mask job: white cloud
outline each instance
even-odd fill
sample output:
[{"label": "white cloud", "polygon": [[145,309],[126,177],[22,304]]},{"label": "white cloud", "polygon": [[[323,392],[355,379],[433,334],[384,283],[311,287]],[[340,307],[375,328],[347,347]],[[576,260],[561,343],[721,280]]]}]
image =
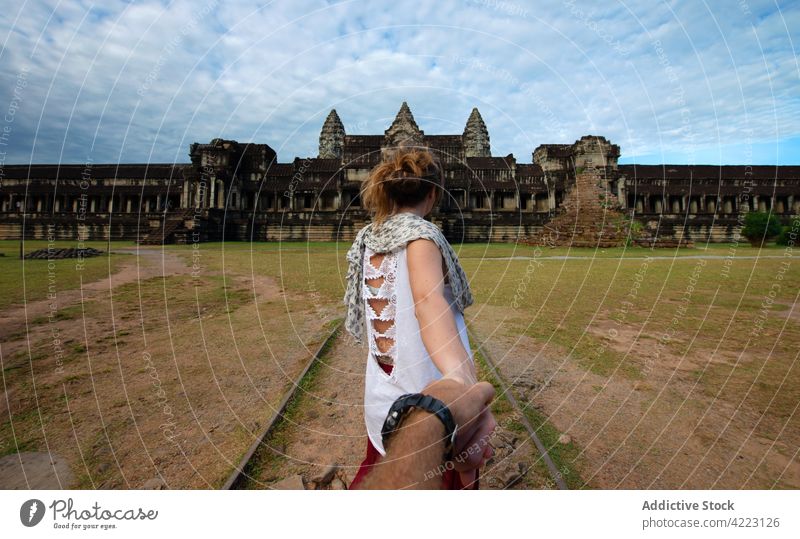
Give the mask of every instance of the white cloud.
[{"label": "white cloud", "polygon": [[11,102],[20,72],[27,68],[27,81],[8,145],[6,162],[101,161],[187,161],[188,144],[220,136],[269,143],[284,161],[315,151],[320,125],[330,108],[336,107],[349,133],[382,133],[404,99],[408,101],[425,133],[460,133],[472,107],[478,105],[488,125],[495,155],[513,154],[527,162],[535,145],[550,142],[570,142],[587,133],[603,134],[622,146],[623,156],[646,155],[690,162],[717,149],[797,139],[800,134],[800,98],[797,93],[798,65],[787,30],[800,26],[800,8],[795,4],[778,9],[769,2],[676,2],[655,5],[644,0],[606,5],[577,1],[530,2],[475,0],[456,2],[279,1],[263,4],[214,0],[160,2],[149,0],[132,4],[121,1],[104,2],[101,9],[86,2],[29,2],[0,22],[0,39],[6,44],[0,54],[0,108]]}]

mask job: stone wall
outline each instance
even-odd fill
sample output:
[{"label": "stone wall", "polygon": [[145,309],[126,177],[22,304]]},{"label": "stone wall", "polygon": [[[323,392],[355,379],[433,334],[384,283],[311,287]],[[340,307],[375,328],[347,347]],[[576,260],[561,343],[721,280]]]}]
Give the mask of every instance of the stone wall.
[{"label": "stone wall", "polygon": [[[492,157],[488,130],[477,108],[472,110],[462,135],[426,135],[417,124],[405,101],[390,127],[380,135],[347,135],[336,110],[327,115],[320,134],[319,155],[281,164],[270,145],[245,143],[217,138],[206,144],[190,144],[190,164],[5,165],[0,193],[0,239],[45,239],[52,224],[57,238],[122,239],[147,243],[225,240],[237,241],[350,240],[368,219],[360,206],[359,189],[387,148],[411,143],[424,145],[443,160],[448,195],[434,216],[452,242],[516,241],[536,236],[546,225],[560,230],[570,224],[563,214],[568,211],[583,228],[577,238],[588,245],[598,238],[589,232],[601,215],[578,205],[578,198],[605,196],[661,237],[686,237],[698,242],[735,241],[740,219],[747,210],[773,211],[784,222],[800,210],[800,166],[617,165],[621,148],[601,136],[587,135],[570,144],[541,144],[532,153],[532,163],[520,163],[514,156]],[[581,176],[593,170],[600,176]]]}]

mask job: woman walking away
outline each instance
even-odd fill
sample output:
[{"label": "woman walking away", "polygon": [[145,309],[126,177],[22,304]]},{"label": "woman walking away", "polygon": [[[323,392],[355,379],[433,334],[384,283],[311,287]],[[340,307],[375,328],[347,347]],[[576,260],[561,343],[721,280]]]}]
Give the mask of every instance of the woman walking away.
[{"label": "woman walking away", "polygon": [[[425,219],[442,197],[444,177],[441,165],[428,150],[402,147],[396,150],[373,169],[362,189],[362,202],[372,215],[372,223],[360,230],[347,254],[349,265],[345,303],[347,307],[346,328],[360,344],[367,340],[368,346],[364,407],[368,437],[366,457],[349,488],[357,488],[371,467],[386,453],[382,441],[381,430],[391,404],[402,395],[419,392],[431,382],[442,377],[452,378],[469,385],[477,381],[462,311],[473,302],[468,282],[453,250],[438,227]],[[477,474],[473,458],[470,467],[457,461],[442,474],[443,489],[477,488]],[[487,445],[485,453],[479,456],[481,465],[491,453]]]}]

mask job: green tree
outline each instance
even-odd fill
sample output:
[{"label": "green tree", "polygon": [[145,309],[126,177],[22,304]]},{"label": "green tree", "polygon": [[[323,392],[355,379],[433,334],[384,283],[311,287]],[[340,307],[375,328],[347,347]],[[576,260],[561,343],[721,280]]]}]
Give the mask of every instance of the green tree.
[{"label": "green tree", "polygon": [[763,241],[764,242],[781,234],[782,228],[777,218],[772,213],[758,212],[750,212],[746,215],[741,234],[748,239],[753,246],[761,246]]}]

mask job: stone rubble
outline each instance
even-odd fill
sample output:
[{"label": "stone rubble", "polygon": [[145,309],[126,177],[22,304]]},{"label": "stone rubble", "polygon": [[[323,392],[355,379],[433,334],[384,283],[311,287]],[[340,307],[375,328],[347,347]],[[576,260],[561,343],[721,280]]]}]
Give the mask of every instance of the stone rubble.
[{"label": "stone rubble", "polygon": [[50,249],[46,248],[33,251],[24,255],[24,259],[50,260],[55,259],[68,259],[97,257],[105,253],[104,251],[86,247],[88,248],[64,248]]}]

